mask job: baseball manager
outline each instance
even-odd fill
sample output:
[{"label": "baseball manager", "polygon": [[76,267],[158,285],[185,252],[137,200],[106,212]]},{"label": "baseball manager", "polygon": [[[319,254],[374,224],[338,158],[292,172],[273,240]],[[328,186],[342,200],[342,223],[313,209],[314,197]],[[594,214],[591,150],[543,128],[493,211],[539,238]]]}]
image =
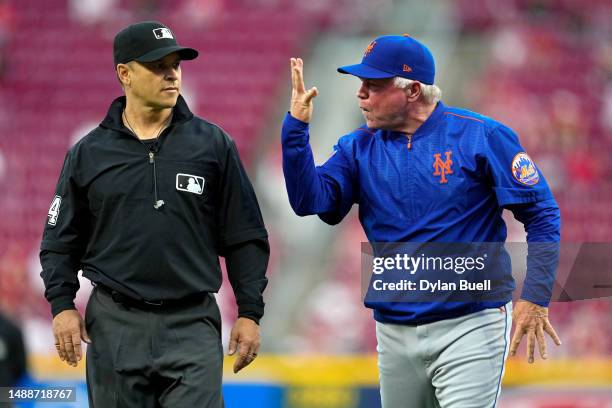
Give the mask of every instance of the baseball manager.
[{"label": "baseball manager", "polygon": [[[339,72],[356,76],[362,81],[356,96],[366,124],[339,139],[330,158],[321,166],[315,166],[309,142],[309,127],[317,88],[306,89],[303,80],[303,60],[291,58],[293,88],[290,111],[285,117],[282,130],[283,169],[290,203],[299,216],[317,214],[325,223],[338,224],[355,204],[359,204],[359,218],[370,243],[408,242],[423,243],[485,243],[506,241],[506,227],[502,217],[503,208],[509,209],[526,228],[528,243],[557,243],[560,239],[560,216],[558,207],[543,176],[510,128],[490,118],[467,110],[446,106],[440,100],[441,92],[434,83],[435,69],[434,59],[427,46],[407,35],[378,37],[367,46],[361,63],[338,68]],[[416,407],[477,408],[497,406],[506,356],[515,352],[523,336],[527,335],[528,361],[533,362],[536,339],[542,357],[547,358],[544,333],[548,333],[557,345],[561,343],[547,317],[558,257],[553,250],[548,262],[536,265],[529,259],[525,286],[512,312],[511,290],[503,298],[485,301],[444,302],[369,302],[366,296],[366,306],[373,308],[376,326],[382,405],[386,408]],[[515,335],[510,343],[512,317],[515,323]],[[514,286],[509,270],[508,278]]]},{"label": "baseball manager", "polygon": [[[159,22],[149,21],[131,25],[118,33],[114,41],[114,68],[125,95],[113,101],[103,122],[68,150],[45,227],[40,255],[46,297],[51,304],[56,347],[61,359],[74,367],[81,358],[81,340],[90,343],[87,349],[87,380],[91,407],[222,407],[221,382],[223,357],[219,311],[213,294],[219,290],[222,280],[218,256],[225,257],[228,273],[238,303],[238,318],[231,332],[229,354],[238,353],[234,373],[254,361],[259,348],[259,320],[265,311],[262,293],[268,281],[265,276],[269,255],[267,235],[254,191],[242,165],[233,140],[219,127],[193,115],[181,95],[181,61],[196,59],[198,51],[178,45],[173,31]],[[84,322],[72,302],[79,287],[77,270],[96,285],[88,303]]]}]

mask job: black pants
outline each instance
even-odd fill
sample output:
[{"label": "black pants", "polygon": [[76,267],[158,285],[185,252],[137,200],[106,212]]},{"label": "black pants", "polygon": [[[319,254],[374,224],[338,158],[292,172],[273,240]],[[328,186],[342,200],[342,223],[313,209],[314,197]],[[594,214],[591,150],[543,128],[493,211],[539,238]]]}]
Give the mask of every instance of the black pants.
[{"label": "black pants", "polygon": [[87,349],[87,381],[90,407],[101,408],[172,408],[176,407],[203,408],[220,408],[224,406],[221,392],[223,353],[220,335],[220,313],[213,296],[206,297],[201,303],[157,309],[144,309],[116,303],[106,291],[95,288],[88,303],[85,321],[92,342]]}]

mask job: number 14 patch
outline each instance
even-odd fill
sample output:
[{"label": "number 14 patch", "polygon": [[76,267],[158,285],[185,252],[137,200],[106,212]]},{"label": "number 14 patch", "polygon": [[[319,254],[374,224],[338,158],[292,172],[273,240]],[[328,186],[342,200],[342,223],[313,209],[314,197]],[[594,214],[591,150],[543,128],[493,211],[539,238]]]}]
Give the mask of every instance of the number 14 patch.
[{"label": "number 14 patch", "polygon": [[48,214],[48,225],[52,226],[56,225],[59,214],[62,197],[56,195],[53,200],[49,209]]}]

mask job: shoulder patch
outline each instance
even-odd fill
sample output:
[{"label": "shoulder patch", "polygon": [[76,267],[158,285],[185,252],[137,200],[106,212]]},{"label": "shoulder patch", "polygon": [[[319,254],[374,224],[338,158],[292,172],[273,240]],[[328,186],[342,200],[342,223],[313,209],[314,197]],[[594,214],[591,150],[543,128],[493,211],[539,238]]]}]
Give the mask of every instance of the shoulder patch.
[{"label": "shoulder patch", "polygon": [[511,170],[513,175],[516,180],[522,184],[530,186],[539,183],[539,174],[537,169],[533,161],[526,152],[521,152],[516,154],[512,162],[512,166]]},{"label": "shoulder patch", "polygon": [[48,213],[48,225],[52,226],[56,225],[60,210],[61,202],[62,199],[61,196],[56,195],[53,200],[50,206]]}]

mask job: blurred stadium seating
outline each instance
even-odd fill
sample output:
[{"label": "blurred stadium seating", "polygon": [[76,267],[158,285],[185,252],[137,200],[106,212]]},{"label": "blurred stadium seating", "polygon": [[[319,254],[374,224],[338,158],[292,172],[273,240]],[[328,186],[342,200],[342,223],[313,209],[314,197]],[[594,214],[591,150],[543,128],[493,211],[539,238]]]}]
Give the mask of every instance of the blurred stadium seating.
[{"label": "blurred stadium seating", "polygon": [[[174,27],[180,42],[199,49],[201,58],[183,65],[185,94],[195,113],[225,128],[234,139],[252,175],[266,165],[266,157],[275,157],[275,172],[279,172],[277,149],[281,107],[287,103],[288,57],[306,54],[324,32],[363,33],[373,37],[386,29],[368,22],[364,0],[319,0],[301,4],[287,0],[148,1],[122,0],[104,2],[108,8],[88,13],[67,0],[4,0],[0,2],[0,186],[0,305],[27,326],[29,321],[49,321],[49,309],[42,296],[36,257],[43,224],[66,149],[101,120],[110,101],[121,93],[111,67],[113,33],[130,22],[152,17]],[[609,158],[612,143],[612,3],[608,0],[448,0],[459,42],[470,40],[481,44],[484,64],[461,86],[462,105],[510,124],[548,178],[562,211],[564,242],[612,242],[612,162]],[[244,378],[247,383],[290,383],[293,387],[286,398],[296,407],[375,407],[366,401],[376,384],[374,327],[370,312],[362,307],[359,295],[359,242],[366,240],[354,215],[334,230],[334,242],[320,258],[328,260],[324,280],[304,298],[295,299],[304,311],[299,319],[285,314],[283,305],[270,302],[266,319],[292,319],[286,341],[267,348],[271,356]],[[591,385],[609,390],[612,384],[609,361],[612,355],[612,309],[609,299],[552,304],[550,316],[565,345],[550,352],[554,360],[579,362],[597,373]],[[595,396],[590,404],[582,391],[553,400],[540,394],[515,393],[522,385],[546,383],[549,375],[555,385],[572,383],[578,376],[563,377],[560,372],[576,366],[545,368],[532,378],[518,358],[510,362],[505,383],[513,388],[502,400],[503,407],[571,408],[610,407],[609,394]],[[324,383],[330,396],[312,402],[312,395],[329,395],[298,374],[314,361],[304,357],[294,364],[286,363],[302,352],[331,355],[366,354],[350,364],[334,359],[305,373],[320,380],[331,365],[341,365]],[[83,373],[61,368],[39,339],[28,338],[34,352],[43,353],[34,363],[34,375],[80,377]],[[271,284],[292,255],[291,245],[282,241],[284,226],[269,222],[272,246]],[[226,283],[219,298],[227,331],[235,313],[231,291]],[[355,394],[341,378],[360,370],[364,367],[369,379],[348,384],[370,390]],[[376,9],[410,1],[372,1]],[[263,212],[275,216],[269,202],[262,200]],[[261,190],[271,180],[257,180]],[[279,361],[274,353],[291,353]],[[271,188],[285,189],[280,181]]]}]

